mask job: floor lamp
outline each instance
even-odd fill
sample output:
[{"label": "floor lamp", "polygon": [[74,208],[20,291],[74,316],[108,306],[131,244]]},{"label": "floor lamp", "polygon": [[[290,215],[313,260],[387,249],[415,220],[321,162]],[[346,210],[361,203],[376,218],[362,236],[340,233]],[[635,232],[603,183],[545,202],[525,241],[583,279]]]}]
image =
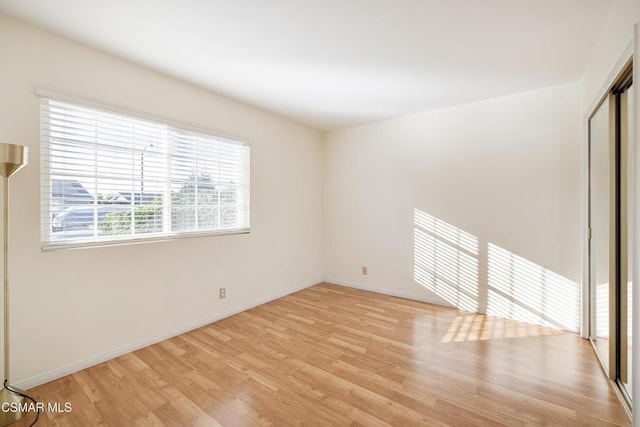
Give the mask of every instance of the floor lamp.
[{"label": "floor lamp", "polygon": [[[4,232],[3,238],[4,244],[4,348],[4,386],[0,391],[0,406],[11,409],[7,411],[4,410],[0,411],[0,426],[5,426],[14,422],[23,416],[23,411],[15,406],[21,406],[24,401],[24,394],[20,391],[8,386],[9,380],[9,302],[8,255],[8,238],[9,190],[9,178],[27,164],[28,151],[27,147],[0,142],[0,174],[3,178],[4,212],[3,216]],[[11,406],[5,406],[6,402]]]}]

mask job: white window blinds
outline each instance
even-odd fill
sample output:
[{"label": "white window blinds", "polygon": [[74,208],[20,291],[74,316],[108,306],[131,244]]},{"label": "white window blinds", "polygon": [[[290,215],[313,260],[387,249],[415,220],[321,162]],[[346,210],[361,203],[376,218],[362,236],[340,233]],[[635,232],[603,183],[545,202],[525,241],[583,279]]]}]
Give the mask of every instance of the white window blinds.
[{"label": "white window blinds", "polygon": [[95,244],[134,239],[200,234],[247,232],[249,228],[249,144],[223,138],[205,135],[118,113],[45,98],[41,98],[42,162],[42,235],[43,247]]}]

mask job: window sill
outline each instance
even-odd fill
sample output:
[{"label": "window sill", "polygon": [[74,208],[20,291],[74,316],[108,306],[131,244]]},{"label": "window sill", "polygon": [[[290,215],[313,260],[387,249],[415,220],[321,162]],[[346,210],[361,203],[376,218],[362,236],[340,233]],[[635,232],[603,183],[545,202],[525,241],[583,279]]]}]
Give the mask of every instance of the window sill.
[{"label": "window sill", "polygon": [[120,239],[113,239],[100,241],[92,240],[82,240],[62,242],[48,242],[41,245],[42,252],[46,252],[63,250],[82,249],[87,249],[101,247],[130,245],[164,241],[179,240],[187,238],[192,238],[218,236],[245,234],[250,234],[250,228],[243,228],[241,229],[233,229],[205,232],[188,232],[165,235],[152,235],[148,236],[124,237]]}]

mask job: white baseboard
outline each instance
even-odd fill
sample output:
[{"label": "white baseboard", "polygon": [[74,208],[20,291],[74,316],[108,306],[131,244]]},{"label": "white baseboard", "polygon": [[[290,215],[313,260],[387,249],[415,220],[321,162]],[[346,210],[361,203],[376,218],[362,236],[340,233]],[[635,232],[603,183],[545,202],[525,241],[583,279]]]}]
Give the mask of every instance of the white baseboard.
[{"label": "white baseboard", "polygon": [[444,303],[438,298],[430,298],[429,296],[400,291],[358,283],[334,279],[324,279],[324,282],[372,292],[392,296],[413,300],[419,301],[432,304],[449,307],[453,307],[452,305]]},{"label": "white baseboard", "polygon": [[295,287],[286,291],[280,292],[242,304],[233,308],[189,324],[167,330],[162,333],[94,356],[87,359],[78,361],[13,384],[16,387],[25,390],[35,387],[84,369],[148,346],[198,328],[236,314],[315,285],[323,281],[315,281],[315,282]]}]

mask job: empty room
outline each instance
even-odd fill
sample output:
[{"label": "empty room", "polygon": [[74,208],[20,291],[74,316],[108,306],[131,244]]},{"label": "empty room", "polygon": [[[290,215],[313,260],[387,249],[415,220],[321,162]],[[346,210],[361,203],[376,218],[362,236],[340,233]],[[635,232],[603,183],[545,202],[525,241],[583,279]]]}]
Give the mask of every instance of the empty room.
[{"label": "empty room", "polygon": [[1,348],[0,426],[552,426],[640,426],[640,353],[632,345],[640,341],[640,108],[634,81],[640,78],[640,0],[232,0],[0,0],[0,152],[3,274]]}]

